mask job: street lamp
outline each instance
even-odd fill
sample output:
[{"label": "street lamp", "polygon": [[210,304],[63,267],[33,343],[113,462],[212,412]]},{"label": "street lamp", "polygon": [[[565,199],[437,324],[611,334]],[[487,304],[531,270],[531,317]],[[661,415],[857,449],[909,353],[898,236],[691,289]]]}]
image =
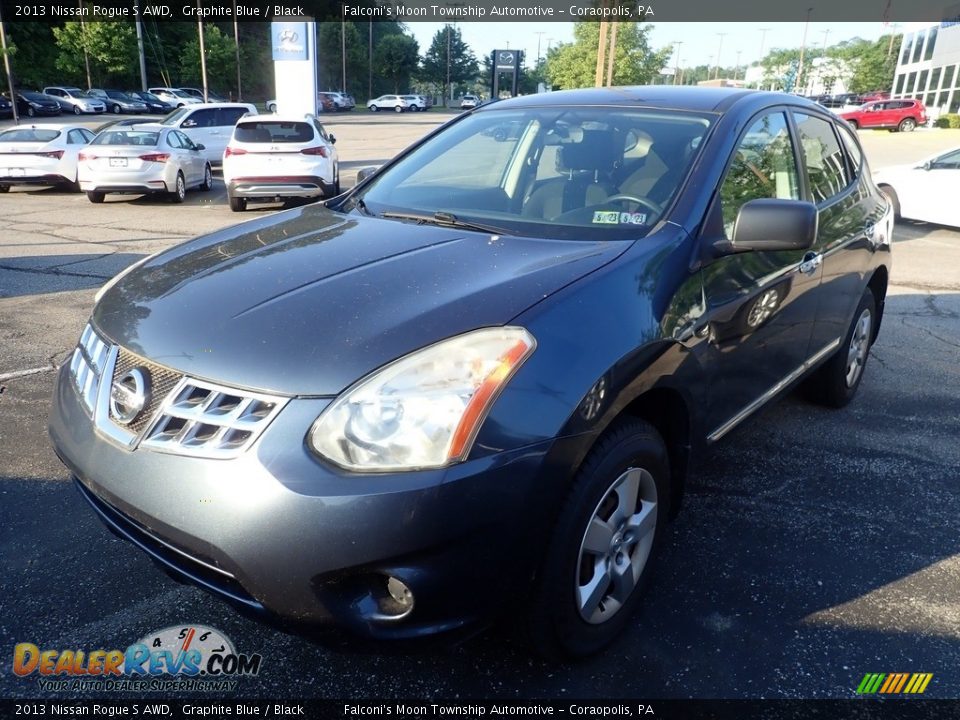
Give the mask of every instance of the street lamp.
[{"label": "street lamp", "polygon": [[[796,79],[797,85],[801,84],[803,77],[803,71],[805,48],[810,17],[813,7],[809,7],[806,11],[806,17],[801,47]],[[798,94],[803,94],[803,91]]]},{"label": "street lamp", "polygon": [[676,46],[675,54],[676,52],[675,64],[674,85],[678,84],[679,71],[680,59],[680,47],[683,43],[683,41],[674,41],[672,44]]},{"label": "street lamp", "polygon": [[716,59],[716,63],[715,78],[719,80],[720,65],[720,61],[723,43],[723,38],[728,33],[716,33],[720,39]]}]

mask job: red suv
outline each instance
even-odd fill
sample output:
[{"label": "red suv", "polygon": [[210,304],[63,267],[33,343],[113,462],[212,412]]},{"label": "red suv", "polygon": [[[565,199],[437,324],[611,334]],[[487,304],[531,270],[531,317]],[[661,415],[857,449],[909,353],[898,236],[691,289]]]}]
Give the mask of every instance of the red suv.
[{"label": "red suv", "polygon": [[883,128],[908,132],[927,122],[927,117],[924,105],[918,100],[910,99],[888,100],[865,103],[856,110],[840,113],[839,116],[845,120],[854,128]]}]

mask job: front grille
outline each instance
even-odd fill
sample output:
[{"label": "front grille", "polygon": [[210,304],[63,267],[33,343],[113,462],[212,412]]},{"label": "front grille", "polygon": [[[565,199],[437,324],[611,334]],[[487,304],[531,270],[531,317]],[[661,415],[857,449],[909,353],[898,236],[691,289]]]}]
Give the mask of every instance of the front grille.
[{"label": "front grille", "polygon": [[185,377],[160,408],[158,417],[141,441],[141,447],[193,456],[215,458],[235,457],[252,445],[282,408],[287,400],[283,398],[229,388]]},{"label": "front grille", "polygon": [[88,324],[84,329],[70,362],[70,373],[77,391],[88,413],[92,416],[100,383],[109,355],[109,347]]},{"label": "front grille", "polygon": [[182,375],[147,360],[123,348],[119,348],[118,354],[113,373],[113,382],[119,381],[130,369],[139,368],[148,372],[150,380],[150,389],[148,395],[148,401],[142,410],[133,421],[122,427],[138,436],[151,422],[161,404],[181,379]]}]

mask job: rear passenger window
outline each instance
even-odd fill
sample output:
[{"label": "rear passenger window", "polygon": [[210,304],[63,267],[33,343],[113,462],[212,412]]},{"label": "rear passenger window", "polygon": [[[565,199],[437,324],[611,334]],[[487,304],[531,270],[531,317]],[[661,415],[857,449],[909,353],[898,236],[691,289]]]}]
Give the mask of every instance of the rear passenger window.
[{"label": "rear passenger window", "polygon": [[728,238],[732,236],[732,229],[740,208],[748,201],[762,198],[799,199],[799,175],[785,115],[780,111],[763,116],[752,124],[735,151],[720,190],[721,206],[725,231]]},{"label": "rear passenger window", "polygon": [[850,129],[839,124],[837,127],[849,160],[851,168],[852,178],[858,178],[861,174],[863,162],[863,158],[862,153],[855,137]]},{"label": "rear passenger window", "polygon": [[218,110],[219,116],[217,122],[218,125],[223,126],[234,126],[238,121],[241,118],[249,112],[247,108],[241,107],[229,107],[227,108],[219,108]]},{"label": "rear passenger window", "polygon": [[182,144],[177,132],[172,132],[167,135],[166,141],[169,146],[175,148],[183,148]]},{"label": "rear passenger window", "polygon": [[807,172],[813,202],[819,204],[834,197],[850,184],[850,178],[839,141],[833,129],[833,124],[820,118],[799,113],[795,113],[803,159]]}]

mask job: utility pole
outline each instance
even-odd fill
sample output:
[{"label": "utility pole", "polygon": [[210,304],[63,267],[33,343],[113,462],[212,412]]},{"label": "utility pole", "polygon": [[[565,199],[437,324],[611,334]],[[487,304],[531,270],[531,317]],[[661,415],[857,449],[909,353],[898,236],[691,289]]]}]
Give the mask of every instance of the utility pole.
[{"label": "utility pole", "polygon": [[533,33],[538,36],[537,53],[537,67],[539,67],[541,56],[541,40],[543,35],[545,35],[545,31],[540,31]]},{"label": "utility pole", "polygon": [[728,33],[716,33],[720,38],[716,60],[715,79],[719,79],[720,65],[720,61],[723,43],[724,36]]},{"label": "utility pole", "polygon": [[445,107],[449,107],[450,100],[452,100],[451,75],[451,27],[449,22],[446,27],[447,31],[447,50],[445,100]]},{"label": "utility pole", "polygon": [[[208,102],[208,88],[207,73],[205,57],[205,48],[203,24],[202,18],[198,22],[199,44],[201,64],[203,96],[204,102]],[[201,0],[197,0],[198,15],[203,16],[200,12],[201,8]]]},{"label": "utility pole", "polygon": [[[608,35],[608,28],[609,22],[605,19],[599,23],[599,35],[598,52],[595,73],[595,87],[601,87],[603,84],[604,70],[606,62],[606,55]],[[606,3],[604,2],[602,7],[606,8]]]},{"label": "utility pole", "polygon": [[[770,28],[760,28],[761,35],[761,39],[759,57],[761,65],[761,69],[763,66],[763,62],[765,46],[765,41],[766,33],[772,29]],[[761,75],[761,79],[757,84],[758,90],[762,85],[763,80]]]},{"label": "utility pole", "polygon": [[15,124],[19,124],[19,115],[17,105],[17,98],[15,92],[7,45],[2,16],[2,8],[0,8],[0,48],[2,50],[13,115],[13,120]]},{"label": "utility pole", "polygon": [[611,24],[610,39],[610,46],[608,52],[607,64],[606,87],[612,87],[613,83],[613,74],[615,61],[616,45],[618,25],[618,21],[614,20]]},{"label": "utility pole", "polygon": [[373,41],[372,20],[368,22],[368,99],[372,98],[372,47]]},{"label": "utility pole", "polygon": [[675,62],[674,85],[676,85],[679,83],[680,70],[680,47],[683,43],[683,41],[674,41],[672,44],[676,46],[675,55]]},{"label": "utility pole", "polygon": [[234,24],[235,54],[237,78],[237,100],[242,101],[241,70],[239,42],[238,22],[237,17],[237,2],[234,0],[233,4],[234,12]]},{"label": "utility pole", "polygon": [[140,73],[141,81],[141,90],[145,92],[148,86],[147,80],[145,59],[144,46],[142,27],[142,22],[139,11],[139,0],[135,0],[136,30]]},{"label": "utility pole", "polygon": [[[805,48],[810,16],[813,8],[811,7],[806,10],[806,16],[798,66],[796,80],[798,86],[803,81],[803,71]],[[797,94],[804,94],[803,91]]]},{"label": "utility pole", "polygon": [[741,50],[736,50],[736,64],[734,74],[734,82],[738,79],[740,67],[740,59],[742,52]]},{"label": "utility pole", "polygon": [[78,0],[78,7],[80,11],[80,21],[81,33],[84,57],[87,85],[89,91],[92,87],[92,82],[86,38],[83,8],[82,0]]},{"label": "utility pole", "polygon": [[341,53],[342,65],[341,92],[346,92],[346,54],[345,31],[345,20],[342,16],[341,21]]}]

